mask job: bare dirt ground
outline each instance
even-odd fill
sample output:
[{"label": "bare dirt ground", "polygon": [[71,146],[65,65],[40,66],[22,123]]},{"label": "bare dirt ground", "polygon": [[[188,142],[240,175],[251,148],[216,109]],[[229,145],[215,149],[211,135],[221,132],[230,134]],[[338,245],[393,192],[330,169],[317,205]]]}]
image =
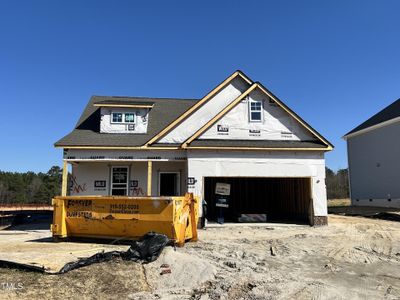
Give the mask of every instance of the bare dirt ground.
[{"label": "bare dirt ground", "polygon": [[348,198],[344,198],[346,199],[328,199],[328,207],[332,207],[345,206],[350,206],[351,204],[351,200]]},{"label": "bare dirt ground", "polygon": [[[158,260],[146,265],[129,262],[116,261],[94,265],[75,270],[63,275],[47,275],[8,269],[0,269],[0,299],[52,299],[56,298],[107,299],[125,298],[136,299],[400,299],[400,223],[376,219],[330,215],[328,226],[314,228],[306,226],[268,224],[267,226],[250,225],[214,227],[199,231],[200,241],[196,243],[187,243],[184,248],[166,248]],[[171,270],[170,274],[160,275],[162,264],[168,264]],[[22,285],[22,288],[10,288],[11,283]]]}]

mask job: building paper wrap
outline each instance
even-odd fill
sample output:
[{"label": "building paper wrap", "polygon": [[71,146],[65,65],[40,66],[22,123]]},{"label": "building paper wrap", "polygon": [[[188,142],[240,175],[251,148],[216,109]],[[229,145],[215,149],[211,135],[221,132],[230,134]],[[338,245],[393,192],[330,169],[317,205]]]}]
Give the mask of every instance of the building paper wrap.
[{"label": "building paper wrap", "polygon": [[[159,195],[159,172],[179,172],[181,181],[180,183],[182,195],[187,191],[192,192],[196,195],[203,196],[203,177],[311,177],[314,214],[318,216],[327,216],[325,177],[325,168],[324,153],[315,151],[306,152],[302,151],[258,151],[254,152],[244,151],[177,151],[127,151],[105,150],[85,150],[71,149],[65,152],[64,158],[72,164],[72,186],[70,187],[71,195],[108,195],[110,191],[111,177],[111,166],[129,166],[129,179],[135,183],[129,190],[129,195],[136,196],[144,196],[147,191],[147,160],[153,160],[152,184],[152,195]],[[105,186],[96,186],[96,181],[105,182]]]},{"label": "building paper wrap", "polygon": [[324,154],[320,152],[269,152],[256,152],[234,151],[227,152],[215,151],[188,151],[188,177],[194,178],[195,184],[188,186],[188,191],[198,195],[202,195],[203,189],[203,178],[206,177],[301,177],[307,177],[311,178],[312,186],[312,193],[314,213],[317,216],[327,216],[327,207],[325,177],[325,165]]},{"label": "building paper wrap", "polygon": [[[92,162],[81,161],[73,164],[71,178],[69,189],[69,194],[77,196],[100,195],[104,196],[109,195],[112,183],[111,174],[111,168],[119,166],[128,167],[129,189],[129,196],[147,196],[147,181],[148,169],[147,162],[141,161],[130,161]],[[161,172],[174,172],[179,173],[180,183],[180,192],[183,196],[186,191],[186,185],[187,171],[186,162],[182,161],[154,161],[152,175],[152,195],[159,196],[159,176]],[[96,185],[96,182],[102,182],[102,186]]]},{"label": "building paper wrap", "polygon": [[[148,119],[149,108],[120,108],[102,107],[101,110],[100,133],[147,133]],[[111,122],[111,116],[112,112],[121,113],[128,112],[135,113],[135,123],[123,124],[119,123],[117,124]],[[131,125],[131,127],[128,126]]]},{"label": "building paper wrap", "polygon": [[165,136],[160,139],[159,143],[182,143],[189,138],[228,105],[234,100],[241,95],[244,91],[248,89],[250,85],[243,79],[239,77],[237,77],[207,102],[192,114],[185,120]]},{"label": "building paper wrap", "polygon": [[154,151],[147,150],[146,151],[140,150],[113,150],[71,149],[64,149],[64,159],[71,162],[78,161],[150,161],[186,161],[187,157],[185,151],[164,150],[152,150]]},{"label": "building paper wrap", "polygon": [[250,140],[287,140],[292,141],[309,140],[316,140],[316,137],[312,134],[301,124],[274,102],[266,95],[259,90],[254,90],[248,97],[253,100],[262,101],[262,122],[249,122],[249,99],[244,99],[236,106],[200,136],[198,139],[227,139]]}]

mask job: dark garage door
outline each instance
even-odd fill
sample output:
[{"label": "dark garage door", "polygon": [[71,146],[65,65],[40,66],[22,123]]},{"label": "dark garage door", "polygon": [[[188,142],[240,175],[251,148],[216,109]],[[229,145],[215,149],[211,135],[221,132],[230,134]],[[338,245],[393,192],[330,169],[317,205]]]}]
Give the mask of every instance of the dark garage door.
[{"label": "dark garage door", "polygon": [[312,204],[311,199],[311,189],[310,178],[252,178],[230,177],[206,177],[204,180],[204,195],[207,202],[207,219],[214,221],[218,218],[219,208],[215,206],[215,191],[216,183],[227,183],[231,185],[229,208],[224,209],[224,213],[225,221],[233,222],[237,222],[241,214],[267,214],[267,222],[280,222],[309,223],[310,209]]}]

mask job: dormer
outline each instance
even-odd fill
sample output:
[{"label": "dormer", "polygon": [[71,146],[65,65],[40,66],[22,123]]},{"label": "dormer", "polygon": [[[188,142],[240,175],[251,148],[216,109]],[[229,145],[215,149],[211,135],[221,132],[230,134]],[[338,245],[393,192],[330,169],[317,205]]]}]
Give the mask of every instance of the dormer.
[{"label": "dormer", "polygon": [[149,112],[155,103],[149,102],[132,102],[113,100],[102,100],[94,103],[94,106],[100,108],[100,133],[128,133],[135,134],[142,133],[147,133],[148,120]]}]

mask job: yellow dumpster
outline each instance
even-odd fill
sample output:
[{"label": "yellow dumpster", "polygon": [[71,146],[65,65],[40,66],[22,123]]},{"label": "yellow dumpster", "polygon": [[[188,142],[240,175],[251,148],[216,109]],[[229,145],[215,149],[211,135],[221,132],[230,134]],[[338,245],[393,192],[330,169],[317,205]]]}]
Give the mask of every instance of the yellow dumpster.
[{"label": "yellow dumpster", "polygon": [[83,237],[117,239],[136,239],[152,231],[166,235],[178,245],[183,246],[186,240],[197,241],[197,225],[199,200],[190,193],[180,197],[137,197],[115,196],[56,196],[52,201],[54,210],[51,228],[53,238],[58,239],[70,237]]}]

